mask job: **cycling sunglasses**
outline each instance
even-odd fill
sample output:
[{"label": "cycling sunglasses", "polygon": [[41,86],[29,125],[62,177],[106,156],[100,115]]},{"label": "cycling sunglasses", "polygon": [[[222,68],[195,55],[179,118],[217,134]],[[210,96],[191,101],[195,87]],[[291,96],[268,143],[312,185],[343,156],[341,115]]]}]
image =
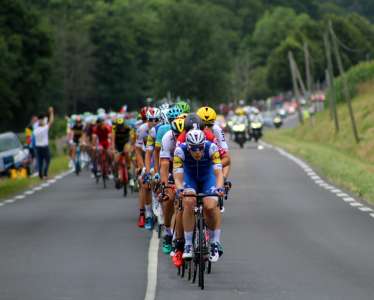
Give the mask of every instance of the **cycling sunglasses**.
[{"label": "cycling sunglasses", "polygon": [[147,120],[150,122],[159,122],[160,119],[158,118],[151,118]]},{"label": "cycling sunglasses", "polygon": [[200,145],[190,146],[187,148],[192,152],[200,152],[204,151],[205,145],[203,144]]}]

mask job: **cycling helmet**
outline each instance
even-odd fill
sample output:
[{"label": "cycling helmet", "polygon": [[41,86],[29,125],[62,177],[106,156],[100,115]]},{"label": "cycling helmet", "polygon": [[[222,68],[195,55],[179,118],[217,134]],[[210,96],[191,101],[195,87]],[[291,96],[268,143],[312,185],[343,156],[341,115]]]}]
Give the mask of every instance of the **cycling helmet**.
[{"label": "cycling helmet", "polygon": [[98,116],[97,120],[97,124],[100,124],[104,122],[104,118],[102,116]]},{"label": "cycling helmet", "polygon": [[124,123],[124,118],[122,117],[118,117],[116,120],[116,125],[123,125]]},{"label": "cycling helmet", "polygon": [[105,109],[101,108],[97,109],[97,114],[100,115],[104,115],[106,113]]},{"label": "cycling helmet", "polygon": [[160,115],[160,117],[163,123],[165,124],[169,124],[168,113],[169,109],[162,109]]},{"label": "cycling helmet", "polygon": [[151,108],[148,108],[146,115],[147,119],[150,120],[160,119],[161,115],[160,117],[161,112],[160,109],[153,107],[149,107]]},{"label": "cycling helmet", "polygon": [[185,120],[181,118],[177,118],[171,122],[171,129],[175,134],[179,134],[183,132],[184,128]]},{"label": "cycling helmet", "polygon": [[180,115],[182,114],[182,112],[181,108],[177,106],[174,106],[169,109],[168,113],[167,117],[168,115],[169,122],[170,122],[175,119]]},{"label": "cycling helmet", "polygon": [[214,124],[216,117],[217,116],[215,111],[213,108],[206,106],[205,106],[198,109],[197,114],[203,121],[206,124]]},{"label": "cycling helmet", "polygon": [[198,146],[204,144],[205,140],[205,135],[203,131],[198,129],[193,129],[188,132],[186,136],[186,144],[190,147]]},{"label": "cycling helmet", "polygon": [[190,107],[188,103],[184,101],[178,101],[180,102],[176,103],[176,106],[180,107],[183,113],[189,113],[190,111]]},{"label": "cycling helmet", "polygon": [[204,128],[204,124],[200,117],[195,113],[189,113],[185,120],[185,130],[188,131],[194,129],[202,129]]},{"label": "cycling helmet", "polygon": [[145,106],[141,108],[140,111],[140,116],[142,120],[146,120],[147,116],[146,117],[148,108],[149,107]]},{"label": "cycling helmet", "polygon": [[161,111],[164,110],[168,110],[169,108],[169,104],[167,103],[163,103],[165,104],[160,105],[160,107],[159,107]]}]

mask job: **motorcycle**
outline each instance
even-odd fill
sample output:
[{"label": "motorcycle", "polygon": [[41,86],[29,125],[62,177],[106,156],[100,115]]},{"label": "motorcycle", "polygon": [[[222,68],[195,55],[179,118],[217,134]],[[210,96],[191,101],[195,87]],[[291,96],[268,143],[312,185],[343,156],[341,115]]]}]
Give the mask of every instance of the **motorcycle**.
[{"label": "motorcycle", "polygon": [[281,127],[283,124],[282,118],[279,116],[275,116],[273,120],[273,125],[274,123],[275,128],[277,128],[277,129]]},{"label": "motorcycle", "polygon": [[246,141],[247,141],[246,130],[246,125],[242,123],[238,124],[234,124],[232,127],[232,129],[234,136],[234,140],[238,145],[239,143],[240,148],[243,148]]},{"label": "motorcycle", "polygon": [[263,124],[260,122],[251,122],[251,130],[250,135],[251,139],[254,139],[257,144],[258,140],[262,137],[262,132]]}]

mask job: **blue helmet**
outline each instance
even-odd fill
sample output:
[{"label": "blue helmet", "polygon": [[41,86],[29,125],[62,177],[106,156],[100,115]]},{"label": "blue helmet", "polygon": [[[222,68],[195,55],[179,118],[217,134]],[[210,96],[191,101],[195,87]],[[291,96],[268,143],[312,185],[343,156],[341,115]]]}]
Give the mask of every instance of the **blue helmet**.
[{"label": "blue helmet", "polygon": [[169,119],[169,123],[170,122],[175,119],[184,112],[182,110],[179,106],[174,106],[170,108],[167,114],[167,118]]}]

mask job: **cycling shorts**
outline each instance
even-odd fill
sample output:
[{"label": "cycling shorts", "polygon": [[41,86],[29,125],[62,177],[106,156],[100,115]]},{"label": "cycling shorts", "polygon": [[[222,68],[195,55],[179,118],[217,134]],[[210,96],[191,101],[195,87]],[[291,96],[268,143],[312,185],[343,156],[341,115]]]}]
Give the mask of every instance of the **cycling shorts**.
[{"label": "cycling shorts", "polygon": [[195,177],[189,176],[188,173],[184,173],[184,188],[187,189],[192,189],[197,193],[211,194],[214,192],[216,184],[216,178],[214,174],[212,173],[206,175],[198,179]]}]

